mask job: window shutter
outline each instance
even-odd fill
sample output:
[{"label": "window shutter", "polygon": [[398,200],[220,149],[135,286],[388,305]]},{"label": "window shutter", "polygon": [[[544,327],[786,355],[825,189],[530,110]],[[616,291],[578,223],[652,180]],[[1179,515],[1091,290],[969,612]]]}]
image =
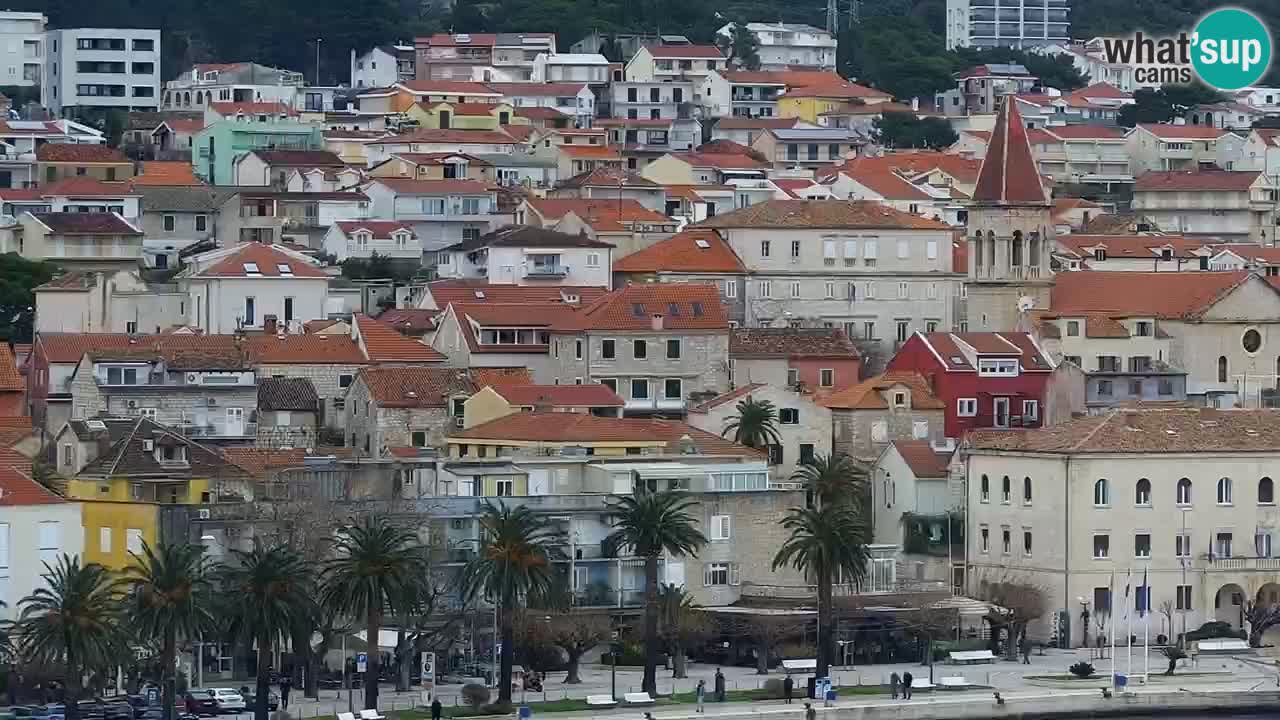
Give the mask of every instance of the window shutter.
[{"label": "window shutter", "polygon": [[711,571],[711,564],[704,564],[704,586],[712,586]]}]

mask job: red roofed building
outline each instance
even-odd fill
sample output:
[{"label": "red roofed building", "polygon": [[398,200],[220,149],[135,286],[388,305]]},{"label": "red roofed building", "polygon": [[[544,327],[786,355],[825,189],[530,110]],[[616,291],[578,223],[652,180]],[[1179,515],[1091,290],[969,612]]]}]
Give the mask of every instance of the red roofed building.
[{"label": "red roofed building", "polygon": [[1052,217],[1052,205],[1045,192],[1029,142],[1028,131],[1019,114],[1016,103],[1006,99],[999,107],[991,140],[973,192],[966,231],[969,238],[968,265],[968,327],[975,330],[1003,331],[1017,327],[1018,316],[1028,303],[1036,307],[1047,307],[1051,283],[1050,262],[1055,227]]},{"label": "red roofed building", "polygon": [[1271,177],[1260,171],[1196,170],[1149,171],[1138,176],[1135,181],[1132,205],[1134,213],[1140,218],[1166,231],[1236,242],[1252,242],[1265,245],[1274,244],[1276,237],[1276,196],[1279,191]]},{"label": "red roofed building", "polygon": [[941,441],[944,431],[944,403],[936,397],[924,377],[914,372],[888,372],[822,397],[819,402],[831,411],[833,426],[833,451],[869,462],[874,461],[888,443],[896,440],[925,439]]},{"label": "red roofed building", "polygon": [[615,261],[613,267],[617,284],[655,282],[709,282],[720,288],[722,302],[730,319],[739,323],[745,322],[745,295],[747,271],[739,257],[715,229],[692,227]]},{"label": "red roofed building", "polygon": [[[11,603],[47,586],[44,563],[52,563],[63,553],[82,557],[86,537],[90,535],[84,525],[83,503],[69,501],[48,489],[33,478],[31,460],[11,449],[0,450],[0,522],[4,535],[0,558],[7,562],[5,573],[5,593]],[[13,618],[12,604],[6,613]],[[91,536],[97,541],[98,535],[95,531]]]},{"label": "red roofed building", "polygon": [[1037,427],[1045,423],[1048,382],[1056,365],[1028,333],[1000,332],[939,333],[915,333],[902,347],[887,365],[888,373],[916,373],[924,378],[933,394],[945,405],[945,437],[959,439],[970,430],[982,428]]},{"label": "red roofed building", "polygon": [[[1130,160],[1131,172],[1136,176],[1148,171],[1167,171],[1176,170],[1193,171],[1199,168],[1214,166],[1218,161],[1218,144],[1224,141],[1234,143],[1240,140],[1228,131],[1201,125],[1145,124],[1136,125],[1127,135],[1127,149]],[[1248,157],[1239,153],[1240,158]]]},{"label": "red roofed building", "polygon": [[464,427],[469,428],[517,412],[541,412],[582,413],[606,417],[621,417],[624,401],[612,389],[597,383],[574,385],[525,385],[510,383],[483,387],[465,402]]},{"label": "red roofed building", "polygon": [[370,362],[385,364],[411,364],[443,362],[447,357],[422,342],[406,337],[386,324],[362,314],[353,315],[352,336]]},{"label": "red roofed building", "polygon": [[330,276],[320,268],[312,258],[281,246],[251,242],[207,252],[189,258],[187,267],[175,278],[180,288],[192,297],[187,304],[188,324],[209,333],[232,333],[243,328],[262,328],[269,324],[269,317],[285,327],[300,333],[302,321],[325,318]]},{"label": "red roofed building", "polygon": [[103,144],[59,143],[44,143],[38,147],[36,154],[39,182],[43,185],[53,183],[61,179],[82,176],[107,181],[121,181],[129,179],[134,173],[132,161],[119,150]]}]

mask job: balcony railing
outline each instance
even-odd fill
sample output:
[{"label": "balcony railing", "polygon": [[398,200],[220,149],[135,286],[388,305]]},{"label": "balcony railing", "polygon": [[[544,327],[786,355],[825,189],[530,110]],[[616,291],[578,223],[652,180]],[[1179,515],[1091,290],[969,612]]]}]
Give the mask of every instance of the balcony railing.
[{"label": "balcony railing", "polygon": [[1206,556],[1204,559],[1206,563],[1206,569],[1213,572],[1236,571],[1258,571],[1273,572],[1280,571],[1280,558],[1260,557],[1218,557],[1210,558]]},{"label": "balcony railing", "polygon": [[565,265],[536,265],[526,268],[525,277],[537,277],[550,278],[565,277],[569,272],[569,266]]},{"label": "balcony railing", "polygon": [[229,425],[222,420],[208,423],[187,422],[169,426],[187,438],[230,438],[257,437],[257,422],[246,422],[235,425]]}]

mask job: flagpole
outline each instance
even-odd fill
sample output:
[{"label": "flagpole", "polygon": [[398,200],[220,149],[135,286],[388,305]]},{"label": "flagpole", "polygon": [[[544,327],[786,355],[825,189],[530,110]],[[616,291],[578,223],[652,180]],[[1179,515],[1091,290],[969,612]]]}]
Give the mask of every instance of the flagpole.
[{"label": "flagpole", "polygon": [[1116,628],[1117,622],[1114,616],[1114,604],[1115,572],[1112,568],[1109,594],[1108,599],[1110,605],[1108,611],[1111,628],[1110,629],[1110,639],[1111,681],[1113,695],[1116,690]]},{"label": "flagpole", "polygon": [[1126,644],[1127,648],[1126,673],[1130,679],[1132,676],[1132,614],[1130,604],[1131,574],[1131,570],[1127,573],[1126,580],[1126,593],[1125,597],[1126,609]]},{"label": "flagpole", "polygon": [[1149,629],[1151,610],[1151,594],[1150,587],[1148,583],[1148,576],[1147,569],[1144,568],[1143,584],[1144,632],[1144,684],[1149,682],[1149,663],[1150,659],[1149,648]]}]

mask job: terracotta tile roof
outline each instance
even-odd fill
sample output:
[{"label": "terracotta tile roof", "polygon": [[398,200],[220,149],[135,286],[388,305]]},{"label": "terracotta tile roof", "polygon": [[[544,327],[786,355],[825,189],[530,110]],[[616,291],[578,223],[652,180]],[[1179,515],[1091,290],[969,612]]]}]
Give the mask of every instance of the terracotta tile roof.
[{"label": "terracotta tile roof", "polygon": [[646,208],[634,199],[625,198],[620,201],[616,199],[546,198],[529,197],[526,202],[548,223],[553,223],[571,212],[598,231],[621,231],[626,229],[623,223],[639,223],[668,225],[675,223],[672,219],[660,213]]},{"label": "terracotta tile roof", "polygon": [[[497,35],[492,33],[470,33],[465,44],[468,46],[492,46],[496,44],[497,40]],[[427,38],[427,45],[434,47],[444,47],[455,46],[461,44],[453,35],[446,33],[436,33]]]},{"label": "terracotta tile roof", "polygon": [[218,102],[210,103],[209,108],[222,117],[232,117],[241,113],[251,116],[258,115],[278,115],[283,114],[294,118],[300,114],[290,105],[282,102]]},{"label": "terracotta tile roof", "polygon": [[917,478],[944,478],[949,476],[948,466],[952,454],[936,452],[927,440],[896,440],[892,444]]},{"label": "terracotta tile roof", "polygon": [[858,384],[841,389],[818,400],[818,404],[831,409],[862,410],[888,410],[888,403],[882,393],[895,386],[904,386],[910,390],[912,408],[918,410],[946,410],[946,405],[934,395],[928,383],[921,374],[913,372],[889,372],[867,379]]},{"label": "terracotta tile roof", "polygon": [[476,389],[464,370],[456,368],[398,367],[370,367],[361,370],[357,380],[365,383],[373,400],[383,407],[447,407],[451,395],[471,395]]},{"label": "terracotta tile roof", "polygon": [[66,196],[83,197],[127,197],[135,194],[125,182],[112,183],[104,182],[88,176],[77,176],[64,178],[50,185],[42,186],[42,197]]},{"label": "terracotta tile roof", "polygon": [[[109,428],[110,437],[114,441],[109,450],[101,454],[80,471],[80,476],[91,478],[113,478],[122,476],[184,479],[218,477],[230,478],[227,461],[218,452],[169,430],[146,418],[132,419],[103,419]],[[181,466],[161,464],[156,458],[156,452],[147,448],[145,443],[149,440],[157,444],[171,445],[185,448],[187,463]]]},{"label": "terracotta tile roof", "polygon": [[319,398],[311,381],[305,378],[263,378],[258,381],[258,409],[265,411],[304,411],[316,412],[319,408]]},{"label": "terracotta tile roof", "polygon": [[1174,140],[1197,139],[1205,140],[1218,138],[1228,133],[1226,130],[1199,125],[1147,124],[1139,124],[1137,127],[1161,138]]},{"label": "terracotta tile roof", "polygon": [[488,163],[470,154],[458,152],[442,152],[422,153],[402,152],[392,154],[392,157],[414,164],[425,165],[444,165],[446,160],[453,158],[464,158],[472,163],[488,166]]},{"label": "terracotta tile roof", "polygon": [[778,129],[793,128],[802,121],[798,118],[782,118],[776,117],[758,118],[726,117],[718,120],[715,127],[721,130],[739,130]]},{"label": "terracotta tile roof", "polygon": [[1055,198],[1053,201],[1053,215],[1056,217],[1064,214],[1069,211],[1077,209],[1098,209],[1103,206],[1082,198]]},{"label": "terracotta tile roof", "polygon": [[689,412],[698,413],[706,413],[716,408],[746,397],[757,390],[768,386],[762,383],[754,383],[736,388],[705,401],[691,408]]},{"label": "terracotta tile roof", "polygon": [[1175,258],[1187,259],[1198,258],[1197,250],[1210,248],[1199,241],[1176,235],[1103,235],[1069,234],[1056,236],[1056,240],[1060,247],[1065,248],[1078,257],[1092,260],[1094,256],[1092,249],[1099,247],[1105,248],[1107,259],[1118,258],[1160,259],[1163,248],[1170,248]]},{"label": "terracotta tile roof", "polygon": [[[997,356],[1018,358],[1022,372],[1052,372],[1054,364],[1036,345],[1028,333],[1008,332],[995,333],[991,332],[949,333],[945,332],[925,333],[917,332],[908,342],[922,341],[940,365],[939,369],[949,372],[975,373],[979,356]],[[896,357],[888,365],[893,370],[921,369],[905,367],[905,363],[896,363]]]},{"label": "terracotta tile roof", "polygon": [[535,128],[530,125],[506,125],[501,127],[501,132],[520,142],[528,142],[535,132]]},{"label": "terracotta tile roof", "polygon": [[1122,141],[1126,138],[1123,130],[1114,127],[1095,125],[1066,125],[1045,128],[1044,132],[1062,140],[1111,140]]},{"label": "terracotta tile roof", "polygon": [[370,361],[375,362],[445,362],[446,357],[429,346],[401,334],[391,327],[358,312],[352,318],[361,343]]},{"label": "terracotta tile roof", "polygon": [[[799,199],[803,199],[805,192],[817,188],[825,193],[828,189],[823,185],[818,183],[813,180],[804,178],[774,178],[770,182],[785,193],[791,198]],[[827,192],[828,197],[831,194]]]},{"label": "terracotta tile roof", "polygon": [[5,448],[0,454],[0,507],[58,504],[66,502],[66,500],[32,479],[31,460],[14,451]]},{"label": "terracotta tile roof", "polygon": [[37,148],[36,157],[39,162],[54,163],[102,163],[125,164],[130,162],[123,152],[115,148],[100,144],[60,143],[45,143]]},{"label": "terracotta tile roof", "polygon": [[924,229],[951,230],[945,223],[904,212],[874,201],[804,200],[787,199],[762,202],[724,214],[719,214],[698,224],[699,227],[727,228],[829,229]]},{"label": "terracotta tile roof", "polygon": [[1273,452],[1280,449],[1280,411],[1273,410],[1172,407],[1168,408],[1120,408],[1101,415],[1077,419],[1035,430],[976,431],[968,436],[967,442],[972,451],[1005,450],[1062,454],[1087,453],[1217,453],[1263,451]]},{"label": "terracotta tile roof", "polygon": [[172,117],[165,120],[156,127],[167,126],[171,131],[180,133],[193,134],[197,133],[205,127],[205,123],[203,118],[192,118]]},{"label": "terracotta tile roof", "polygon": [[54,233],[68,235],[125,235],[134,236],[141,235],[142,232],[116,213],[90,213],[58,212],[56,213],[33,213],[33,217]]},{"label": "terracotta tile roof", "polygon": [[576,158],[621,159],[620,151],[615,147],[591,145],[562,144],[556,147],[558,152]]},{"label": "terracotta tile roof", "polygon": [[613,264],[613,272],[651,272],[732,273],[745,274],[746,270],[740,259],[725,240],[714,230],[706,228],[690,228],[624,257]]},{"label": "terracotta tile roof", "polygon": [[634,187],[655,188],[659,187],[658,183],[652,181],[629,169],[617,167],[600,167],[574,176],[562,182],[560,186],[567,187],[602,186],[613,187]]},{"label": "terracotta tile roof", "polygon": [[36,187],[34,188],[0,188],[0,199],[12,202],[19,202],[38,203],[42,202],[45,196],[43,188]]},{"label": "terracotta tile roof", "polygon": [[488,367],[486,368],[470,368],[469,373],[472,380],[478,389],[488,386],[497,388],[506,384],[527,385],[534,385],[532,375],[527,367]]},{"label": "terracotta tile roof", "polygon": [[421,180],[406,178],[373,178],[372,181],[383,185],[394,191],[399,195],[412,195],[487,194],[493,192],[485,184],[477,181],[456,179],[442,180]]},{"label": "terracotta tile roof", "polygon": [[1081,233],[1100,235],[1120,235],[1133,233],[1138,220],[1134,213],[1109,213],[1093,216],[1081,229]]},{"label": "terracotta tile roof", "polygon": [[33,346],[41,351],[50,363],[78,363],[87,351],[112,348],[127,348],[143,340],[146,336],[132,336],[123,334],[37,333]]},{"label": "terracotta tile roof", "polygon": [[437,310],[410,308],[401,309],[389,308],[380,314],[376,319],[404,334],[420,334],[434,330],[441,311]]},{"label": "terracotta tile roof", "polygon": [[[264,277],[279,277],[289,275],[281,271],[281,265],[290,268],[292,276],[299,278],[329,278],[324,271],[312,263],[280,250],[273,246],[255,242],[247,242],[241,244],[237,249],[209,267],[192,275],[192,277],[235,277],[239,278]],[[252,274],[246,265],[257,265],[257,272]]]},{"label": "terracotta tile roof", "polygon": [[374,239],[390,239],[393,232],[400,231],[408,231],[411,236],[415,235],[412,226],[404,222],[389,220],[357,220],[355,221],[339,221],[335,223],[345,234],[349,235],[359,230],[369,231]]},{"label": "terracotta tile roof", "polygon": [[602,384],[589,383],[578,385],[574,384],[558,385],[535,385],[503,384],[493,389],[512,405],[524,407],[540,407],[545,405],[552,407],[623,407],[625,403],[614,391]]},{"label": "terracotta tile roof", "polygon": [[1133,97],[1132,93],[1126,92],[1121,90],[1115,86],[1105,82],[1097,82],[1076,90],[1069,94],[1082,97],[1112,99],[1130,99]]},{"label": "terracotta tile roof", "polygon": [[250,356],[258,364],[279,364],[324,365],[328,364],[361,365],[369,362],[357,344],[349,335],[317,334],[291,334],[280,337],[265,335],[249,336],[245,340]]},{"label": "terracotta tile roof", "polygon": [[744,155],[756,160],[763,158],[762,154],[745,145],[726,139],[718,139],[703,144],[697,147],[694,152],[699,155]]},{"label": "terracotta tile roof", "polygon": [[1028,131],[1020,116],[1016,102],[1005,101],[1001,106],[996,119],[995,126],[972,197],[973,201],[993,203],[1026,203],[1041,204],[1047,202],[1037,165],[1031,151]]},{"label": "terracotta tile roof", "polygon": [[724,170],[765,170],[769,164],[746,155],[735,153],[712,153],[686,152],[684,153],[670,153],[671,157],[679,158],[694,167],[707,167]]},{"label": "terracotta tile roof", "polygon": [[285,468],[298,468],[302,467],[308,454],[307,450],[302,448],[284,449],[240,447],[227,447],[222,450],[223,457],[230,463],[238,467],[254,478],[265,478],[270,471]]},{"label": "terracotta tile roof", "polygon": [[1117,320],[1105,316],[1095,315],[1088,315],[1086,319],[1085,336],[1092,338],[1129,338],[1130,334],[1126,327]]},{"label": "terracotta tile roof", "polygon": [[143,161],[141,173],[130,180],[131,186],[195,186],[204,184],[194,175],[192,166],[189,162]]},{"label": "terracotta tile roof", "polygon": [[535,303],[540,304],[564,304],[566,296],[577,296],[580,304],[587,304],[604,295],[606,290],[600,287],[582,286],[549,286],[543,287],[491,284],[481,280],[438,280],[427,284],[427,290],[438,307],[442,308],[451,303],[465,303],[470,305]]},{"label": "terracotta tile roof", "polygon": [[6,343],[0,343],[0,392],[21,392],[26,390],[26,384],[18,369],[13,349]]},{"label": "terracotta tile roof", "polygon": [[887,99],[891,97],[888,93],[879,90],[854,83],[844,82],[840,83],[823,83],[794,88],[787,91],[780,97],[806,97],[852,99]]},{"label": "terracotta tile roof", "polygon": [[333,152],[326,150],[256,150],[252,152],[269,165],[315,167],[346,168],[346,164]]},{"label": "terracotta tile roof", "polygon": [[880,162],[861,162],[856,159],[842,166],[839,172],[888,200],[933,200],[932,196],[891,168]]},{"label": "terracotta tile roof", "polygon": [[388,145],[433,144],[467,145],[472,144],[501,145],[510,145],[516,141],[511,136],[499,131],[447,129],[433,129],[427,128],[414,131],[406,134],[391,136],[372,141],[368,144]]},{"label": "terracotta tile roof", "polygon": [[1220,252],[1229,252],[1250,263],[1254,263],[1263,265],[1280,264],[1280,247],[1274,246],[1262,246],[1251,243],[1230,243],[1226,244],[1217,244],[1206,247],[1216,254]]},{"label": "terracotta tile roof", "polygon": [[823,328],[806,329],[792,328],[739,328],[731,331],[729,351],[732,358],[837,358],[858,359],[859,353],[843,330]]},{"label": "terracotta tile roof", "polygon": [[1273,129],[1255,128],[1252,132],[1257,134],[1262,142],[1266,145],[1272,147],[1280,147],[1280,129]]},{"label": "terracotta tile roof", "polygon": [[714,59],[723,59],[724,55],[720,48],[714,45],[658,45],[647,48],[653,58],[691,58]]},{"label": "terracotta tile roof", "polygon": [[656,316],[662,316],[663,328],[667,330],[701,330],[728,331],[728,320],[721,302],[718,286],[711,284],[677,283],[631,284],[607,294],[557,323],[557,329],[576,330],[650,330],[653,326]]},{"label": "terracotta tile roof", "polygon": [[1247,191],[1258,179],[1262,172],[1256,171],[1199,170],[1195,171],[1149,171],[1135,178],[1134,192],[1150,192],[1171,191],[1175,192],[1196,191],[1231,191],[1240,192]]},{"label": "terracotta tile roof", "polygon": [[688,436],[699,454],[731,455],[758,457],[759,452],[708,432],[696,429],[682,422],[653,419],[598,417],[590,414],[525,412],[508,415],[489,422],[450,434],[449,440],[511,440],[525,442],[572,443],[645,443],[651,445],[663,445],[672,452],[678,452],[681,437]]},{"label": "terracotta tile roof", "polygon": [[536,248],[564,248],[571,247],[609,249],[614,247],[613,243],[593,239],[584,234],[569,234],[548,228],[525,225],[509,225],[497,229],[474,239],[469,239],[446,247],[445,250],[460,251],[467,251],[491,247]]},{"label": "terracotta tile roof", "polygon": [[1249,278],[1248,272],[1081,272],[1057,273],[1052,292],[1050,310],[1057,315],[1096,313],[1110,313],[1126,316],[1145,316],[1165,319],[1196,318],[1229,292]]},{"label": "terracotta tile roof", "polygon": [[531,120],[553,120],[568,119],[570,116],[554,108],[546,107],[533,107],[516,107],[513,113],[517,116]]},{"label": "terracotta tile roof", "polygon": [[430,108],[440,105],[448,105],[452,110],[456,116],[491,116],[499,106],[497,103],[460,102],[445,100],[447,101],[426,101],[417,104],[421,107]]},{"label": "terracotta tile roof", "polygon": [[[487,83],[488,87],[505,96],[513,96],[530,97],[534,96],[557,97],[569,97],[577,95],[587,85],[583,83]],[[516,108],[519,110],[532,108]]]}]

